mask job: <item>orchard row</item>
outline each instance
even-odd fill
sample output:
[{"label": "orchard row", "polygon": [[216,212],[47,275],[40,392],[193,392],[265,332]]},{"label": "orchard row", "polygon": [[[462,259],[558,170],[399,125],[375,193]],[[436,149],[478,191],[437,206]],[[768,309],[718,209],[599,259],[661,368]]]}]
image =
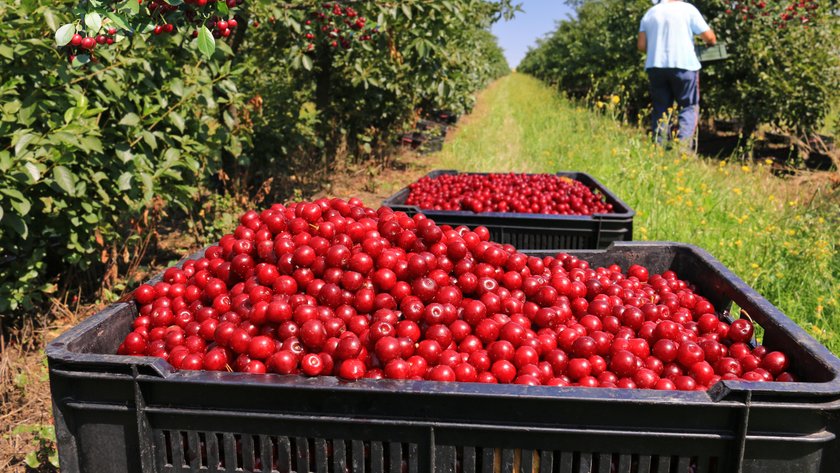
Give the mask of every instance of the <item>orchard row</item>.
[{"label": "orchard row", "polygon": [[[312,175],[328,171],[336,158],[361,164],[387,156],[397,136],[410,127],[416,114],[439,108],[463,113],[474,105],[474,93],[510,70],[489,28],[493,21],[512,14],[511,0],[473,0],[384,2],[367,0],[339,4],[297,0],[289,2],[166,1],[36,0],[7,9],[0,41],[7,46],[0,55],[0,81],[5,84],[2,135],[10,147],[0,155],[0,245],[5,255],[14,255],[14,265],[0,265],[0,312],[20,317],[34,313],[66,283],[58,274],[85,274],[85,281],[101,281],[134,256],[163,214],[184,213],[185,231],[196,232],[215,242],[222,234],[231,201],[219,196],[265,189],[276,200],[285,200]],[[90,286],[79,297],[87,303],[102,292]]]},{"label": "orchard row", "polygon": [[[831,3],[817,0],[740,0],[728,1],[698,0],[693,3],[725,46],[730,59],[705,63],[702,73],[714,78],[704,82],[704,114],[712,118],[734,118],[742,124],[743,135],[748,136],[765,124],[802,136],[818,132],[833,103],[840,97],[840,57],[833,48],[836,43],[836,18]],[[622,0],[607,0],[600,2],[583,2],[578,5],[573,19],[563,21],[541,44],[526,55],[518,69],[542,80],[577,98],[597,101],[620,94],[620,104],[609,109],[631,123],[644,122],[650,101],[647,80],[639,63],[640,53],[627,46],[627,39],[637,36],[638,22],[650,6],[649,2],[628,3]],[[602,51],[611,51],[608,59]]]}]

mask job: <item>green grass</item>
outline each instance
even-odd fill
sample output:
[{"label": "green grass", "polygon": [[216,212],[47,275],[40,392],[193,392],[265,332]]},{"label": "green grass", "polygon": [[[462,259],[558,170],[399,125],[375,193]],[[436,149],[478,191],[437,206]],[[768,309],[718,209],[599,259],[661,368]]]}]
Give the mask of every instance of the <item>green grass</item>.
[{"label": "green grass", "polygon": [[840,102],[832,104],[821,131],[821,133],[828,136],[835,136],[836,138],[840,138]]},{"label": "green grass", "polygon": [[576,106],[528,75],[512,74],[485,91],[474,113],[437,157],[435,167],[474,171],[553,172],[563,169],[591,173],[637,211],[634,234],[635,239],[689,242],[704,248],[836,353],[840,353],[840,336],[833,331],[840,326],[840,245],[838,194],[828,195],[827,187],[814,197],[815,183],[782,179],[772,176],[763,163],[732,163],[687,156],[651,145],[642,130],[619,124],[606,113],[599,113]]}]

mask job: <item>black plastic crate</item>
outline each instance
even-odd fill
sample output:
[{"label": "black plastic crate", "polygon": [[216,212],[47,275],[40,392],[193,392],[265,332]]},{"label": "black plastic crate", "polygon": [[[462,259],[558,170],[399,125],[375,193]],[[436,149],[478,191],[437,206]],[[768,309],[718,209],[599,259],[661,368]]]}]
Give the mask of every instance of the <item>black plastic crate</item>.
[{"label": "black plastic crate", "polygon": [[455,113],[450,110],[433,110],[430,115],[433,120],[438,121],[452,125],[456,124],[460,117],[459,115]]},{"label": "black plastic crate", "polygon": [[443,147],[444,141],[444,137],[438,136],[432,136],[427,139],[419,148],[420,154],[430,154],[441,151]]},{"label": "black plastic crate", "polygon": [[430,131],[435,134],[442,135],[446,134],[449,126],[445,123],[440,122],[432,120],[419,120],[417,123],[417,129],[423,131]]},{"label": "black plastic crate", "polygon": [[421,154],[430,154],[436,152],[441,151],[444,143],[444,136],[438,136],[420,131],[414,131],[414,132],[403,134],[400,140],[400,144],[405,147],[409,147],[414,150],[418,151]]},{"label": "black plastic crate", "polygon": [[[465,225],[469,227],[486,226],[490,232],[491,240],[501,243],[509,243],[521,250],[550,250],[607,248],[613,241],[632,241],[634,210],[588,173],[564,171],[555,175],[571,178],[581,182],[592,190],[601,193],[613,207],[613,213],[578,216],[500,212],[484,212],[431,210],[405,204],[411,190],[407,186],[382,202],[382,205],[411,215],[422,213],[433,219],[439,224],[447,224],[453,226]],[[436,170],[428,173],[426,177],[435,178],[442,175],[454,175],[460,172],[453,170]],[[471,174],[490,174],[488,173],[467,173]]]},{"label": "black plastic crate", "polygon": [[473,472],[759,473],[834,473],[840,463],[840,379],[840,360],[702,249],[687,245],[671,243],[618,243],[607,250],[569,252],[598,265],[619,264],[624,270],[636,262],[658,272],[670,269],[691,282],[726,316],[733,301],[765,329],[764,341],[770,348],[783,350],[790,356],[793,372],[809,382],[769,383],[722,381],[707,392],[670,392],[611,389],[370,380],[347,383],[334,378],[177,371],[162,359],[113,355],[137,313],[134,303],[116,303],[63,334],[46,348],[62,473],[183,472],[219,471],[380,473]]}]

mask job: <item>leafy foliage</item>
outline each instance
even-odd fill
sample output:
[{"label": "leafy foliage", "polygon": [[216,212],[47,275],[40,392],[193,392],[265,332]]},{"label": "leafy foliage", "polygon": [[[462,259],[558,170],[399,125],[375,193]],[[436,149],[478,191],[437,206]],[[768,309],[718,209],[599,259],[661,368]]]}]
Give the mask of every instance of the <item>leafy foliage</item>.
[{"label": "leafy foliage", "polygon": [[[265,179],[276,179],[271,195],[290,195],[303,175],[330,168],[338,153],[363,161],[382,153],[397,132],[414,119],[417,109],[431,106],[463,111],[472,106],[472,93],[508,70],[500,50],[487,30],[491,22],[516,10],[511,1],[455,0],[440,3],[415,0],[391,4],[372,1],[352,2],[379,32],[372,40],[335,50],[322,43],[313,51],[302,50],[305,20],[321,3],[297,1],[284,4],[262,0],[239,5],[237,34],[222,39],[183,27],[182,9],[167,11],[165,21],[175,25],[170,34],[156,34],[147,13],[109,2],[34,1],[11,4],[0,2],[0,14],[5,24],[0,37],[0,317],[32,310],[72,274],[83,274],[89,282],[126,265],[133,253],[154,231],[154,221],[165,213],[178,212],[190,221],[218,214],[204,204],[226,201],[207,197],[222,191],[257,192]],[[118,27],[114,42],[68,60],[67,52],[77,31],[91,35]]]},{"label": "leafy foliage", "polygon": [[316,42],[309,52],[305,23],[316,10],[252,6],[252,16],[270,19],[250,32],[240,49],[242,60],[253,73],[245,77],[243,88],[261,104],[259,113],[252,116],[257,138],[252,149],[246,149],[235,173],[262,180],[278,168],[286,171],[286,176],[298,176],[313,168],[330,169],[339,148],[358,161],[377,157],[393,142],[396,134],[415,119],[419,109],[447,108],[460,113],[472,107],[473,94],[492,80],[508,72],[509,68],[494,38],[487,30],[492,20],[513,8],[503,3],[467,0],[452,2],[411,1],[392,4],[369,1],[353,3],[353,8],[380,32],[367,41],[354,43],[348,48],[335,48],[324,42]]},{"label": "leafy foliage", "polygon": [[[786,2],[782,0],[742,3],[749,6],[748,11],[732,10],[734,3],[724,0],[702,0],[694,2],[730,53],[730,59],[705,65],[702,76],[703,108],[713,116],[736,117],[744,121],[747,129],[754,129],[760,124],[769,124],[799,132],[811,131],[818,127],[828,111],[828,105],[837,99],[840,82],[840,61],[833,36],[838,21],[825,6],[812,2]],[[639,21],[650,4],[647,0],[590,0],[578,4],[576,18],[560,22],[556,30],[530,50],[518,69],[552,84],[574,96],[598,98],[615,94],[622,95],[625,112],[632,116],[648,108],[649,99],[642,55],[634,51]],[[800,4],[808,5],[807,15],[791,17],[791,10],[803,10]]]}]

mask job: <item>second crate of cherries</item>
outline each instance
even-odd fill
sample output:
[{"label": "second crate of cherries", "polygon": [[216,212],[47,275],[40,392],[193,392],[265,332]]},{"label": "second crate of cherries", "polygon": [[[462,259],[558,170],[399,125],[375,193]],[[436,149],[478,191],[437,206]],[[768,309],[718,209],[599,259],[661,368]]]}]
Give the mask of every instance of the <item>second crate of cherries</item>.
[{"label": "second crate of cherries", "polygon": [[493,241],[513,245],[522,250],[599,249],[605,248],[615,241],[631,241],[632,237],[634,210],[592,176],[582,172],[565,171],[554,174],[464,173],[452,170],[436,170],[383,201],[383,205],[410,215],[423,213],[440,224],[469,227],[484,226],[489,230]]}]

